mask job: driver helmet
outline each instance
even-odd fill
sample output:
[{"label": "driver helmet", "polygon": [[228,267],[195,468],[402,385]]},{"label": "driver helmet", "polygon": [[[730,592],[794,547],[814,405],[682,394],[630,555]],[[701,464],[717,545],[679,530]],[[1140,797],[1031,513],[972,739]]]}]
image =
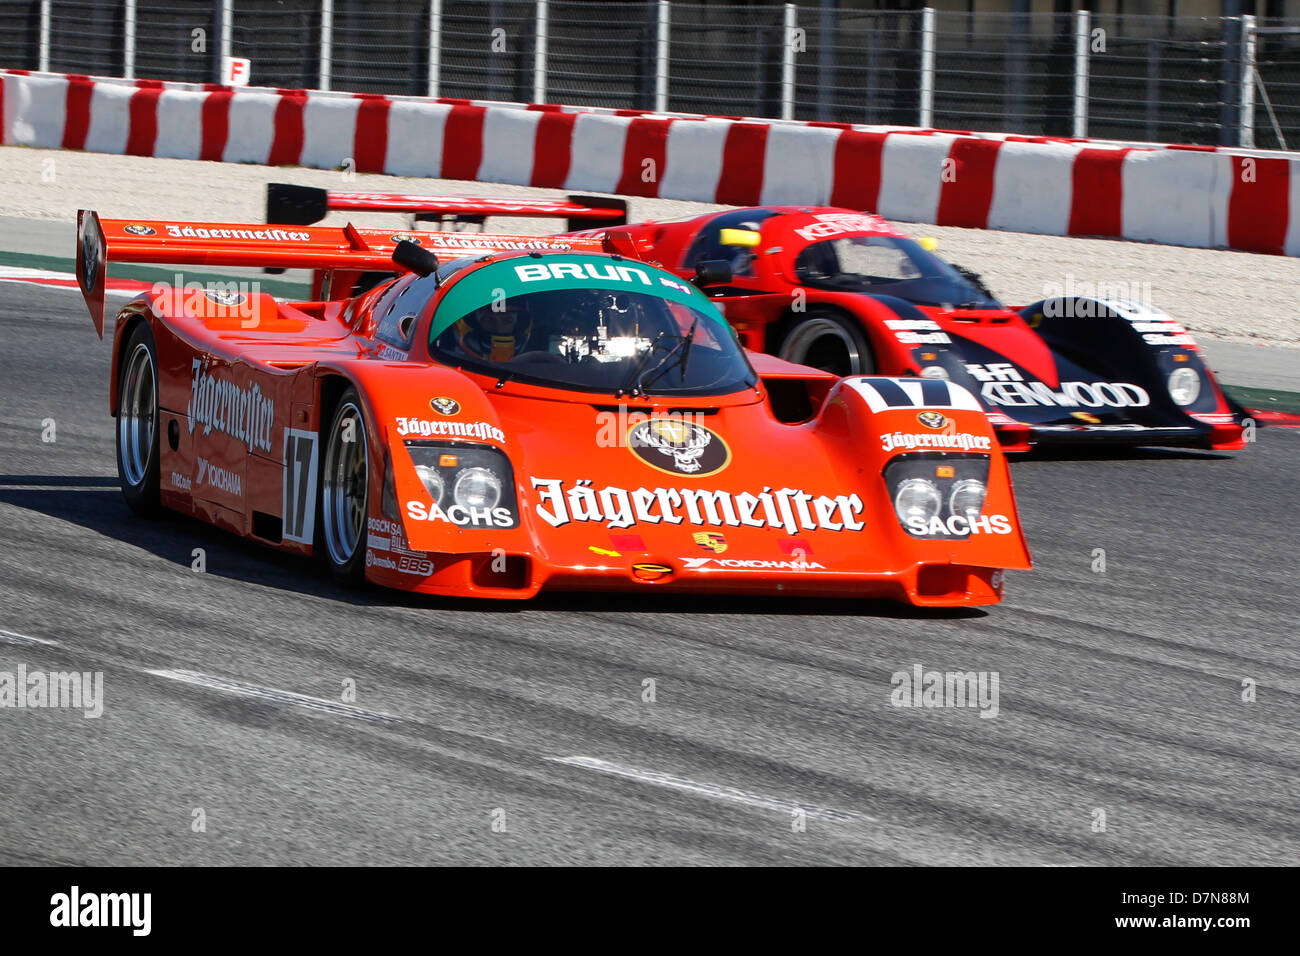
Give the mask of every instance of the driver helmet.
[{"label": "driver helmet", "polygon": [[462,350],[467,354],[493,362],[508,362],[521,352],[531,332],[532,322],[528,303],[518,296],[476,310],[459,320],[456,325],[458,341]]}]

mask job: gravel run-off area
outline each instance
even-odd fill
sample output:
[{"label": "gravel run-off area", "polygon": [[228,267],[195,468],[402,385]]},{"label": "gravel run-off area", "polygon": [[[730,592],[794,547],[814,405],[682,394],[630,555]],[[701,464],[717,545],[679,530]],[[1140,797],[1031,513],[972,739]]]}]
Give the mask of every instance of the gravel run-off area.
[{"label": "gravel run-off area", "polygon": [[[1300,292],[1300,260],[1289,257],[1098,239],[1060,237],[902,223],[905,233],[938,238],[940,256],[981,273],[989,286],[1006,304],[1023,305],[1058,290],[1103,285],[1149,301],[1179,319],[1202,338],[1300,349],[1300,322],[1295,308]],[[412,192],[442,195],[562,196],[564,191],[520,186],[262,166],[6,147],[0,149],[0,216],[74,223],[78,208],[94,208],[105,218],[169,219],[218,222],[261,222],[264,217],[265,183],[283,181],[339,189]],[[629,205],[633,220],[683,217],[725,207],[700,203],[634,198]],[[544,220],[488,221],[489,230],[538,235],[559,228],[555,222]],[[395,214],[333,214],[325,222],[384,227],[401,224]],[[0,250],[14,251],[0,234]]]}]

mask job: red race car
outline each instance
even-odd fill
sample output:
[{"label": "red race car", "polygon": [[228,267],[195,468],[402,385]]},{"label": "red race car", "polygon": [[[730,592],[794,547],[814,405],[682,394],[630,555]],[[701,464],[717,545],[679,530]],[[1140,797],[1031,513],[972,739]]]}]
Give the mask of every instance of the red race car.
[{"label": "red race car", "polygon": [[172,508],[286,552],[320,556],[337,578],[443,595],[525,599],[545,587],[885,597],[926,606],[984,605],[1001,599],[1004,570],[1030,567],[1004,458],[976,398],[961,387],[941,380],[836,376],[744,350],[708,295],[665,271],[609,251],[608,239],[529,240],[538,248],[518,249],[520,237],[444,237],[445,259],[383,230],[106,220],[86,211],[79,216],[78,279],[99,333],[104,334],[104,276],[109,260],[321,269],[324,286],[339,272],[399,272],[358,296],[287,304],[251,288],[160,287],[131,301],[116,315],[110,391],[122,491],[134,510]]},{"label": "red race car", "polygon": [[618,222],[618,200],[572,197],[568,200],[494,200],[342,193],[276,184],[269,194],[268,221],[316,221],[330,208],[403,210],[441,224],[487,215],[563,216],[578,236],[611,236],[623,252],[658,264],[684,278],[695,276],[701,263],[722,261],[731,265],[732,279],[707,290],[749,348],[841,375],[864,374],[914,375],[960,383],[978,396],[1006,451],[1027,451],[1032,444],[1098,441],[1236,449],[1242,447],[1245,411],[1225,396],[1186,327],[1149,304],[1085,295],[1060,295],[1014,310],[999,303],[977,275],[938,259],[930,242],[911,240],[877,217],[844,209],[773,206],[730,210],[681,220],[628,225]]}]

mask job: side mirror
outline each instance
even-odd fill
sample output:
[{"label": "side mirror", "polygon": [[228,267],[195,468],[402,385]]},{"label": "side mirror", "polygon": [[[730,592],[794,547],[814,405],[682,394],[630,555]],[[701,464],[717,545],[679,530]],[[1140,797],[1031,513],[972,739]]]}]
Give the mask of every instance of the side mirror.
[{"label": "side mirror", "polygon": [[726,284],[732,282],[733,274],[731,264],[725,260],[703,260],[697,262],[695,275],[690,281],[698,287],[702,288],[706,286]]},{"label": "side mirror", "polygon": [[392,260],[418,276],[425,277],[437,271],[439,262],[435,254],[419,245],[408,240],[402,240],[397,243],[392,254]]}]

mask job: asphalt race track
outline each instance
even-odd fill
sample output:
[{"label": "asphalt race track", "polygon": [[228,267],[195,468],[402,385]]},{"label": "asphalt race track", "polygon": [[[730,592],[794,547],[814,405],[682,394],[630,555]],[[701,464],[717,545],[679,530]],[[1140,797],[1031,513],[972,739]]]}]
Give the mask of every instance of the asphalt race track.
[{"label": "asphalt race track", "polygon": [[[1296,497],[1300,430],[1265,429],[1244,453],[1160,452],[1021,460],[1012,469],[1037,569],[1009,576],[1006,602],[987,610],[936,614],[885,604],[552,595],[524,605],[453,604],[383,591],[339,592],[318,569],[185,519],[142,521],[130,516],[118,490],[107,404],[109,343],[97,341],[77,292],[3,285],[0,297],[0,671],[103,671],[103,716],[68,710],[0,709],[0,864],[624,864],[1293,864],[1300,855],[1300,672]],[[891,674],[914,668],[998,673],[998,711],[892,707]],[[191,570],[193,549],[206,549],[206,573]],[[55,420],[55,442],[42,442],[43,420]]]}]

